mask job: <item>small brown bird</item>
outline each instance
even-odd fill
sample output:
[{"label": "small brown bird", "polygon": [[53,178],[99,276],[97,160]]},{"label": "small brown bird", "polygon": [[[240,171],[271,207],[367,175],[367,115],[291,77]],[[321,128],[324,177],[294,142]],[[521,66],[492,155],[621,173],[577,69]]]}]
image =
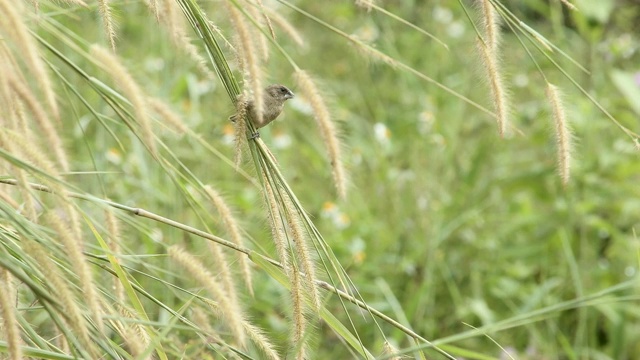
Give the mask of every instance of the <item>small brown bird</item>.
[{"label": "small brown bird", "polygon": [[[257,129],[264,127],[277,118],[281,113],[283,109],[285,101],[294,97],[294,93],[285,86],[277,84],[273,84],[266,88],[263,94],[263,112],[261,120],[256,113],[256,109],[254,108],[252,100],[248,101],[246,110],[249,118]],[[231,121],[236,122],[237,114],[230,117]]]}]

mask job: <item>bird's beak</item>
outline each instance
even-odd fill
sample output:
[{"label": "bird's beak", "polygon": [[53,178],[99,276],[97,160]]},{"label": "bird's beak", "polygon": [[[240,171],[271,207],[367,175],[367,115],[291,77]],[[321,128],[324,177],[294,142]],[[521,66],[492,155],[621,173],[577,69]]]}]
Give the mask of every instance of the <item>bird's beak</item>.
[{"label": "bird's beak", "polygon": [[295,94],[293,92],[289,91],[287,92],[289,93],[285,94],[285,99],[291,99],[295,97]]}]

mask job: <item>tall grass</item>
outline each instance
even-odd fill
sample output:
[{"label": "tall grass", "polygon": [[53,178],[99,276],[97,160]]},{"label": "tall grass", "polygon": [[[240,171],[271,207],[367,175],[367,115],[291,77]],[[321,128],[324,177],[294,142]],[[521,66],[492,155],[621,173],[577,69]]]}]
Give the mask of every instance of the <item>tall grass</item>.
[{"label": "tall grass", "polygon": [[[94,3],[34,1],[31,5],[0,0],[0,63],[6,71],[0,79],[0,214],[0,351],[9,358],[159,358],[365,358],[480,359],[503,358],[625,358],[636,352],[637,238],[636,133],[632,116],[612,105],[614,91],[604,79],[610,66],[627,67],[623,59],[613,65],[596,56],[589,62],[580,59],[585,49],[569,27],[587,20],[566,1],[521,8],[495,1],[478,1],[473,8],[462,2],[410,6],[369,1],[346,3],[227,1],[212,3],[192,0]],[[282,83],[294,89],[296,99],[286,104],[284,114],[256,137],[252,121],[227,122],[233,112],[244,118],[244,105],[271,83]]]}]

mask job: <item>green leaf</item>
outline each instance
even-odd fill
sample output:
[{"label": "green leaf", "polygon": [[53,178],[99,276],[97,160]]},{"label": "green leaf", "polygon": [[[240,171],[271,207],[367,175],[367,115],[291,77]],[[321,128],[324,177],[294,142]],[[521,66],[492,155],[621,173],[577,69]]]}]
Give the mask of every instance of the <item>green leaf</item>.
[{"label": "green leaf", "polygon": [[623,95],[633,110],[636,114],[640,115],[640,87],[634,79],[634,74],[618,70],[611,70],[611,77],[614,84]]},{"label": "green leaf", "polygon": [[601,24],[607,23],[613,10],[614,4],[613,0],[575,0],[575,5],[579,10],[582,15],[588,18],[595,20]]}]

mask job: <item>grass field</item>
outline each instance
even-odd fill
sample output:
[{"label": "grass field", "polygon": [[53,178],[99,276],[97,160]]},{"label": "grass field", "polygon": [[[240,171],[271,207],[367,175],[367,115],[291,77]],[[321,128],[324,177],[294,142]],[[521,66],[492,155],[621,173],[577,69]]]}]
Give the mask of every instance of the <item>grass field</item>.
[{"label": "grass field", "polygon": [[[173,359],[634,359],[640,351],[639,291],[640,125],[639,11],[628,1],[366,1],[246,0],[48,1],[14,2],[0,0],[0,120],[0,358]],[[276,121],[261,130],[259,140],[244,140],[255,130],[249,121],[228,122],[229,117],[270,83],[284,84],[296,94]]]}]

